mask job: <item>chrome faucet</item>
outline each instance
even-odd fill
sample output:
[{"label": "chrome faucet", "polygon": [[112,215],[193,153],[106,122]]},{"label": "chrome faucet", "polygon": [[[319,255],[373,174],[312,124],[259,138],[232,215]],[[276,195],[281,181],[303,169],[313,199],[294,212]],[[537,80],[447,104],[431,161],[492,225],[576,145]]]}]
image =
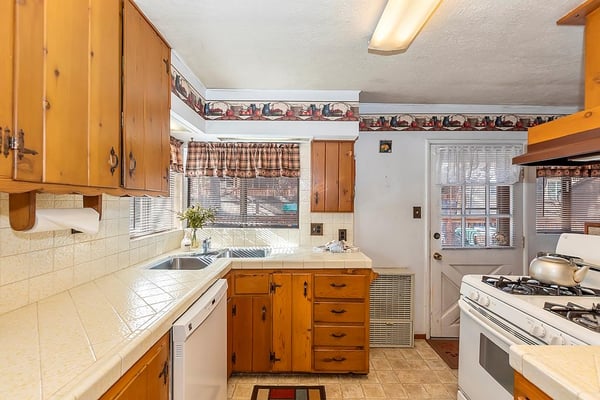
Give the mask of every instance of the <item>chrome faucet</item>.
[{"label": "chrome faucet", "polygon": [[202,247],[203,253],[208,253],[211,246],[211,237],[209,237],[202,240]]}]

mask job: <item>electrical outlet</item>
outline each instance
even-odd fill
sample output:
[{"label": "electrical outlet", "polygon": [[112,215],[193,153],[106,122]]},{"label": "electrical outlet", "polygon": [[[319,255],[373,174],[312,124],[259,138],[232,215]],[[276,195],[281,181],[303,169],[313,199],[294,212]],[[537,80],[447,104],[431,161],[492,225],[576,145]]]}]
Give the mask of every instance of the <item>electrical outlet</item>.
[{"label": "electrical outlet", "polygon": [[311,223],[311,229],[310,231],[312,236],[322,236],[323,234],[323,223]]},{"label": "electrical outlet", "polygon": [[347,230],[345,229],[338,229],[338,240],[341,241],[346,241],[347,239]]}]

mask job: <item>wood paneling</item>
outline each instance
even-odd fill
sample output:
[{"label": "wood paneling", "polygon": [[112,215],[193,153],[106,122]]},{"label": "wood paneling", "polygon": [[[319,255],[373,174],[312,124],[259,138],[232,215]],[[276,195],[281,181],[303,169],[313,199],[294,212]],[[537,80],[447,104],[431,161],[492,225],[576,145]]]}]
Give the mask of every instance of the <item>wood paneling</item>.
[{"label": "wood paneling", "polygon": [[293,273],[292,278],[292,312],[293,318],[291,326],[292,366],[292,371],[297,372],[308,372],[312,370],[312,302],[312,273]]},{"label": "wood paneling", "polygon": [[311,212],[353,212],[355,175],[354,152],[354,141],[313,141],[311,148],[311,173],[312,177],[311,207]]},{"label": "wood paneling", "polygon": [[[584,51],[585,63],[585,109],[587,109],[600,106],[600,46],[597,45],[600,43],[600,7],[589,14],[586,19],[585,36],[585,47]],[[596,6],[600,6],[599,2]]]},{"label": "wood paneling", "polygon": [[515,371],[514,376],[514,400],[552,400],[552,398],[546,394],[520,374]]}]

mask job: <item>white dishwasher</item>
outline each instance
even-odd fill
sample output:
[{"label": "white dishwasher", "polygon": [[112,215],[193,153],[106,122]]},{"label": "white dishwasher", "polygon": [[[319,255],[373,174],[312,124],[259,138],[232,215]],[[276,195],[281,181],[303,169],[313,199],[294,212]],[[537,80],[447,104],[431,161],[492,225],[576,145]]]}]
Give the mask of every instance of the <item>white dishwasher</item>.
[{"label": "white dishwasher", "polygon": [[173,400],[227,400],[227,331],[226,302],[227,282],[224,278],[215,282],[182,316],[175,321],[172,328],[173,392]]}]

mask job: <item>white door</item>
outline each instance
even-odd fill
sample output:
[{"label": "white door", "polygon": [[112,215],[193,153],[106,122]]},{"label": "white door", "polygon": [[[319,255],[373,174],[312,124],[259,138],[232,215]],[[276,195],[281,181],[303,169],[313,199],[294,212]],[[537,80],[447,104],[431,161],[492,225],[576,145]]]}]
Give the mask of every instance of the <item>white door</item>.
[{"label": "white door", "polygon": [[[430,254],[431,310],[430,337],[458,337],[460,314],[458,306],[459,290],[462,277],[467,274],[488,274],[518,275],[522,274],[523,241],[522,236],[522,183],[506,183],[496,177],[497,168],[510,168],[511,151],[507,151],[505,156],[510,162],[503,165],[497,160],[498,154],[489,159],[482,158],[472,152],[498,152],[494,145],[468,144],[431,144],[430,224],[429,241]],[[445,168],[467,169],[467,173],[452,171],[449,175],[461,175],[457,180],[455,176],[448,177]],[[440,164],[440,159],[447,159],[451,165]],[[457,151],[458,146],[467,146],[464,151]],[[452,155],[443,154],[449,147]]]}]

